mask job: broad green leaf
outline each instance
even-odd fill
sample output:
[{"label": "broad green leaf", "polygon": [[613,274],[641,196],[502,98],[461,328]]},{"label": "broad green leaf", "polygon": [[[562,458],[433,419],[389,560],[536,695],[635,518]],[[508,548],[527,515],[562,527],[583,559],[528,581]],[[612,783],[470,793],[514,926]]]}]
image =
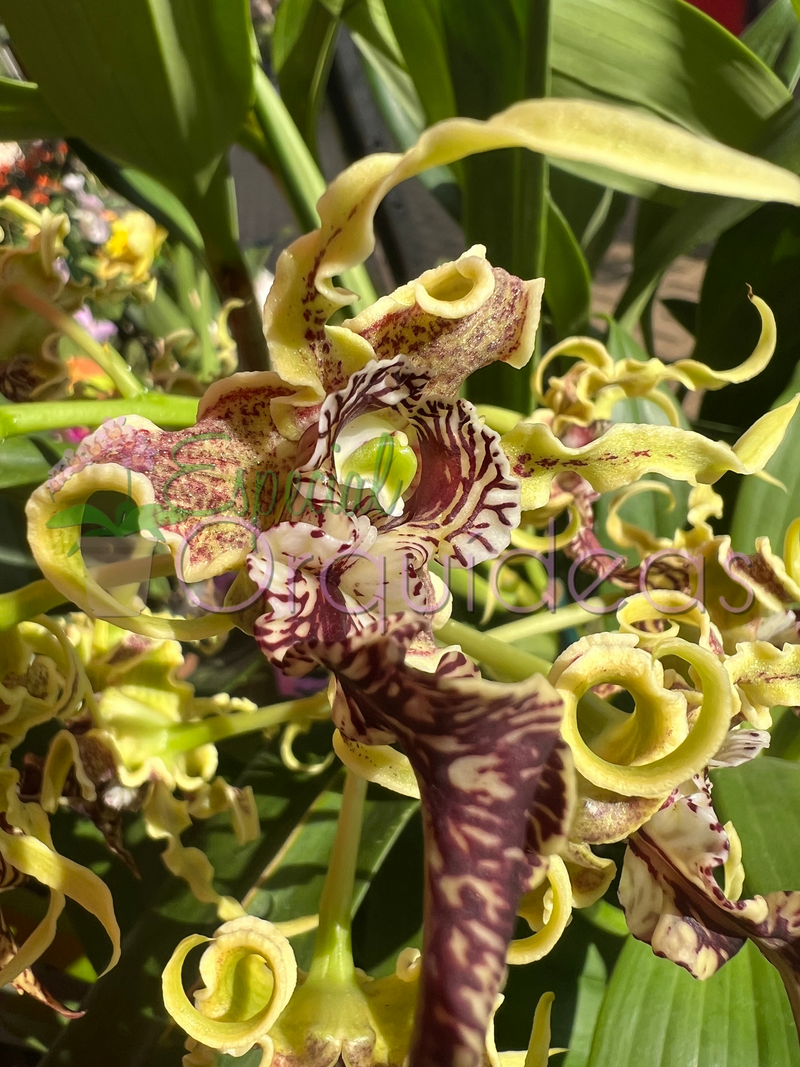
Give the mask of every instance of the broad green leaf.
[{"label": "broad green leaf", "polygon": [[576,237],[556,203],[551,198],[549,206],[545,260],[546,300],[558,340],[585,331],[588,325],[591,300],[591,279],[587,263]]},{"label": "broad green leaf", "polygon": [[366,76],[387,124],[401,149],[406,150],[418,139],[426,124],[421,104],[412,80],[405,70],[375,47],[370,41],[359,34],[354,34],[353,39],[362,57]]},{"label": "broad green leaf", "polygon": [[[489,5],[480,0],[439,0],[443,38],[447,52],[458,114],[483,119],[524,98],[547,96],[549,77],[548,59],[549,33],[539,36],[537,19],[549,14],[550,0],[521,5],[512,0],[495,0]],[[543,156],[513,148],[465,159],[461,166],[463,201],[461,220],[466,243],[485,243],[490,261],[523,278],[542,276],[545,264],[548,218],[547,163]],[[530,403],[528,384],[499,364],[478,375],[468,386],[468,395],[484,397],[488,403],[506,403],[518,410],[528,411]],[[563,240],[553,249],[566,259]]]},{"label": "broad green leaf", "polygon": [[248,0],[171,0],[132,0],[121,5],[110,0],[83,0],[78,4],[66,4],[58,0],[42,0],[32,7],[26,0],[1,0],[0,13],[28,75],[37,83],[42,96],[69,135],[80,137],[97,150],[154,176],[179,193],[205,188],[223,153],[235,139],[252,103],[253,86]]},{"label": "broad green leaf", "polygon": [[695,336],[697,329],[698,302],[679,298],[662,298],[661,303],[678,323],[691,335]]},{"label": "broad green leaf", "polygon": [[324,3],[320,0],[284,0],[277,9],[272,46],[272,56],[280,87],[282,98],[311,151],[315,153],[317,120],[325,92],[339,29],[342,2]]},{"label": "broad green leaf", "polygon": [[[766,466],[766,471],[784,484],[786,490],[754,477],[744,479],[737,498],[731,525],[732,546],[736,551],[753,552],[756,537],[769,535],[774,551],[782,552],[783,540],[790,523],[800,515],[800,465],[797,458],[800,453],[800,427],[794,419],[776,451]],[[796,369],[793,381],[782,396],[777,399],[774,406],[789,400],[800,388],[800,373]]]},{"label": "broad green leaf", "polygon": [[[352,38],[361,56],[365,76],[382,116],[399,147],[403,150],[410,148],[418,139],[425,127],[426,120],[417,91],[404,65],[388,54],[386,48],[379,48],[373,42],[375,34],[366,37],[353,29],[358,22],[351,17],[352,9],[348,9],[347,22],[352,32]],[[428,169],[418,178],[437,198],[445,209],[457,220],[460,216],[460,191],[457,185],[454,170],[448,166]],[[356,13],[366,10],[366,5],[362,3],[355,8]]]},{"label": "broad green leaf", "polygon": [[62,137],[65,133],[62,125],[47,105],[36,85],[29,82],[15,81],[8,78],[0,78],[0,141],[12,141],[43,138],[50,139]]},{"label": "broad green leaf", "polygon": [[596,1028],[587,1067],[718,1067],[796,1067],[800,1062],[800,1051],[788,1001],[778,974],[749,944],[715,975],[701,984],[678,966],[653,954],[649,945],[630,939],[626,944],[613,973]]},{"label": "broad green leaf", "polygon": [[736,147],[747,148],[763,128],[764,122],[791,98],[788,91],[762,61],[719,25],[684,0],[558,0],[553,7],[553,95],[585,95],[588,89],[605,97],[629,102]]},{"label": "broad green leaf", "polygon": [[451,75],[459,114],[477,118],[486,118],[525,96],[524,63],[525,23],[520,21],[512,0],[495,0],[489,5],[480,0],[439,0]]},{"label": "broad green leaf", "polygon": [[48,475],[51,468],[65,448],[56,449],[53,443],[46,444],[38,439],[23,436],[10,438],[0,443],[0,489],[8,489],[15,486],[31,486],[40,484]]},{"label": "broad green leaf", "polygon": [[757,55],[777,74],[790,90],[793,90],[800,75],[800,25],[793,9],[791,0],[773,0],[768,6],[745,30],[741,35],[740,40]]},{"label": "broad green leaf", "polygon": [[561,1067],[586,1067],[595,1028],[607,987],[607,968],[602,956],[594,944],[589,944],[582,971],[578,983],[578,998],[576,1006],[575,1017],[569,1043],[569,1051]]},{"label": "broad green leaf", "polygon": [[738,767],[712,773],[715,808],[722,821],[732,821],[741,839],[746,877],[744,895],[764,894],[775,891],[800,889],[800,826],[797,815],[800,798],[800,764],[763,755],[751,762]]},{"label": "broad green leaf", "polygon": [[695,358],[717,370],[735,366],[755,348],[760,332],[760,319],[747,298],[747,286],[768,303],[779,325],[776,351],[768,367],[752,381],[705,395],[701,417],[711,423],[731,425],[733,431],[745,429],[770,407],[787,386],[795,366],[800,360],[800,309],[797,298],[797,280],[800,275],[800,211],[774,204],[764,206],[720,237],[708,262],[697,312]]},{"label": "broad green leaf", "polygon": [[345,0],[342,15],[351,33],[357,35],[371,47],[397,66],[403,68],[403,58],[389,19],[384,0]]},{"label": "broad green leaf", "polygon": [[[316,912],[327,869],[327,862],[332,848],[341,798],[340,792],[342,779],[341,774],[334,785],[319,796],[274,870],[267,870],[246,906],[250,912],[276,923]],[[360,842],[352,912],[357,913],[374,877],[410,818],[418,808],[418,802],[389,792],[377,786],[370,786]],[[314,932],[299,936],[293,943],[300,967],[308,968],[314,941]],[[406,885],[406,892],[421,892],[421,882],[414,886]]]},{"label": "broad green leaf", "polygon": [[385,7],[395,36],[425,112],[429,124],[457,114],[456,101],[449,65],[439,0],[385,0]]}]

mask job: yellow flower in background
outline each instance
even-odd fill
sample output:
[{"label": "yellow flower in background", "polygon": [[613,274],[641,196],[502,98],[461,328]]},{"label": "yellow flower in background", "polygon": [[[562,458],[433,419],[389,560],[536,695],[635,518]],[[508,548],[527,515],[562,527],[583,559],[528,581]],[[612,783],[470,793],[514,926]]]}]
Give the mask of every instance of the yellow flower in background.
[{"label": "yellow flower in background", "polygon": [[111,225],[111,234],[97,254],[99,262],[96,274],[102,281],[121,278],[132,284],[140,284],[148,281],[150,271],[160,248],[167,236],[167,231],[143,211],[134,210],[127,212],[114,220]]}]

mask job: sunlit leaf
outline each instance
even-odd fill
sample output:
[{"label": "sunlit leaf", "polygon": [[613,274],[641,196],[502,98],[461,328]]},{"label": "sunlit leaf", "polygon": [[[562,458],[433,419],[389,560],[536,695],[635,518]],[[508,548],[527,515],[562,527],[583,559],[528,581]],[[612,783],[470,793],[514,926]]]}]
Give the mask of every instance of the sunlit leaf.
[{"label": "sunlit leaf", "polygon": [[215,0],[199,5],[191,0],[156,0],[122,5],[110,4],[105,0],[84,0],[78,5],[63,4],[57,0],[42,0],[34,8],[24,0],[2,0],[0,13],[28,75],[35,81],[44,100],[70,136],[78,136],[99,151],[142,170],[180,191],[205,185],[222,154],[236,137],[252,102],[252,68],[247,0]]}]

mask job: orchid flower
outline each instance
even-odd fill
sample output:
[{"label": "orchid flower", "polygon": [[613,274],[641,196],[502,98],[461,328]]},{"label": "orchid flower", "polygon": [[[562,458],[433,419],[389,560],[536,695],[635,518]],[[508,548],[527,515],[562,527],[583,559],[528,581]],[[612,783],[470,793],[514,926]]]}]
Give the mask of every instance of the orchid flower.
[{"label": "orchid flower", "polygon": [[[326,668],[338,749],[362,766],[374,750],[379,774],[421,797],[425,835],[425,923],[415,1011],[416,964],[381,985],[360,980],[349,947],[349,906],[355,854],[352,808],[366,786],[359,774],[350,774],[321,909],[312,970],[300,985],[282,931],[244,915],[235,900],[217,904],[225,923],[203,956],[203,989],[192,1009],[180,985],[180,966],[199,936],[183,942],[165,973],[166,1006],[198,1044],[190,1054],[199,1063],[206,1047],[240,1054],[259,1043],[265,1063],[396,1063],[407,1054],[414,1067],[481,1065],[507,962],[539,959],[554,944],[575,908],[599,899],[613,877],[613,866],[593,855],[591,844],[622,839],[647,822],[684,782],[718,759],[741,708],[741,696],[719,653],[677,635],[652,648],[636,632],[583,638],[551,665],[521,654],[514,681],[484,679],[464,648],[443,647],[449,606],[431,568],[452,561],[467,566],[495,560],[512,541],[525,513],[532,521],[565,508],[569,495],[558,482],[577,473],[597,493],[625,488],[652,471],[697,485],[711,485],[727,472],[759,472],[779,442],[800,398],[766,415],[732,447],[675,426],[596,425],[614,396],[651,395],[666,380],[723,385],[699,364],[612,366],[585,340],[574,344],[586,357],[574,377],[543,396],[558,408],[493,429],[458,392],[467,375],[497,359],[523,368],[533,350],[543,286],[491,267],[481,246],[403,286],[354,318],[328,325],[351,299],[332,279],[368,256],[374,245],[371,222],[382,195],[403,179],[474,152],[515,145],[603,164],[686,188],[747,195],[758,176],[766,195],[798,202],[797,177],[638,114],[603,105],[571,102],[544,99],[520,104],[484,123],[454,119],[434,127],[405,155],[381,155],[357,162],[335,180],[319,202],[320,228],[296,241],[280,257],[264,313],[272,371],[233,375],[206,391],[194,428],[167,433],[143,418],[125,417],[89,435],[29,500],[30,543],[46,578],[80,607],[148,639],[197,639],[237,625],[252,631],[271,663],[295,675]],[[178,620],[152,614],[129,592],[129,575],[108,591],[76,550],[80,524],[62,519],[101,488],[130,494],[142,512],[142,530],[166,545],[187,592],[207,578],[238,571],[223,610]],[[184,817],[163,776],[151,793],[172,842]],[[133,735],[136,764],[163,775],[160,739]],[[630,718],[598,698],[595,685],[629,688],[637,709]],[[739,375],[755,373],[771,355],[770,312],[758,301],[766,335]],[[531,937],[511,942],[518,913],[531,925]],[[136,773],[120,734],[113,741],[129,775]],[[588,431],[579,442],[558,435],[569,424]],[[668,654],[687,665],[669,674],[660,661]],[[379,1005],[389,1003],[394,1014],[384,1023]],[[574,397],[584,405],[569,423]]]}]

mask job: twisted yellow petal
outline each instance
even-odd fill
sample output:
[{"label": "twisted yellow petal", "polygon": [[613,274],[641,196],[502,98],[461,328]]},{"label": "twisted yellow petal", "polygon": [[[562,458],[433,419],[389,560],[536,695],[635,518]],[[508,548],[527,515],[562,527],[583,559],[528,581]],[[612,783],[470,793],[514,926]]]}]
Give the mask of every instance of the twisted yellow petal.
[{"label": "twisted yellow petal", "polygon": [[[7,863],[18,871],[35,879],[52,890],[50,909],[42,924],[37,943],[37,956],[52,940],[55,930],[55,919],[63,907],[64,896],[70,897],[101,922],[112,944],[112,956],[106,971],[118,962],[120,951],[120,931],[114,914],[113,901],[108,887],[93,873],[71,860],[60,855],[42,841],[34,837],[13,835],[0,830],[0,852]],[[16,969],[21,959],[24,963],[18,973],[30,964],[31,949],[26,952],[27,941],[9,967]],[[0,980],[4,983],[12,980],[4,971],[0,973]]]},{"label": "twisted yellow petal", "polygon": [[[266,1063],[271,1061],[272,1043],[268,1033],[289,1002],[297,982],[297,969],[293,952],[287,939],[269,922],[250,916],[242,916],[222,925],[210,939],[201,935],[191,935],[180,942],[163,973],[162,986],[165,1007],[174,1020],[195,1040],[206,1046],[231,1055],[241,1055],[258,1043],[264,1048]],[[204,943],[209,944],[200,961],[200,971],[205,987],[195,995],[197,1007],[193,1006],[184,992],[181,975],[184,962],[192,949]]]},{"label": "twisted yellow petal", "polygon": [[541,927],[528,937],[512,941],[507,949],[507,962],[511,964],[525,964],[541,959],[553,949],[570,921],[572,909],[572,889],[565,862],[558,856],[551,856],[546,876],[550,886],[542,894],[537,890],[523,896],[517,912],[534,928]]},{"label": "twisted yellow petal", "polygon": [[617,424],[597,439],[579,448],[571,448],[563,444],[545,424],[525,421],[501,439],[512,466],[512,471],[522,482],[521,507],[525,510],[534,510],[547,504],[553,479],[559,474],[568,471],[577,472],[601,493],[616,490],[636,482],[648,473],[658,473],[693,484],[713,484],[728,471],[749,475],[762,469],[781,441],[800,401],[800,393],[789,402],[761,417],[733,447],[674,426]]},{"label": "twisted yellow petal", "polygon": [[[636,646],[636,635],[597,635],[577,642],[556,661],[549,677],[566,703],[562,733],[573,752],[576,770],[597,787],[625,796],[646,797],[664,796],[688,778],[701,771],[720,748],[740,704],[727,673],[715,655],[682,639],[663,640],[651,655]],[[578,718],[578,699],[594,685],[604,682],[620,683],[634,695],[636,708],[632,716],[610,710],[608,721],[596,727],[590,743],[583,737]],[[663,688],[663,673],[658,659],[672,655],[683,659],[694,668],[702,687],[702,705],[693,726],[689,732],[683,695]]]}]

